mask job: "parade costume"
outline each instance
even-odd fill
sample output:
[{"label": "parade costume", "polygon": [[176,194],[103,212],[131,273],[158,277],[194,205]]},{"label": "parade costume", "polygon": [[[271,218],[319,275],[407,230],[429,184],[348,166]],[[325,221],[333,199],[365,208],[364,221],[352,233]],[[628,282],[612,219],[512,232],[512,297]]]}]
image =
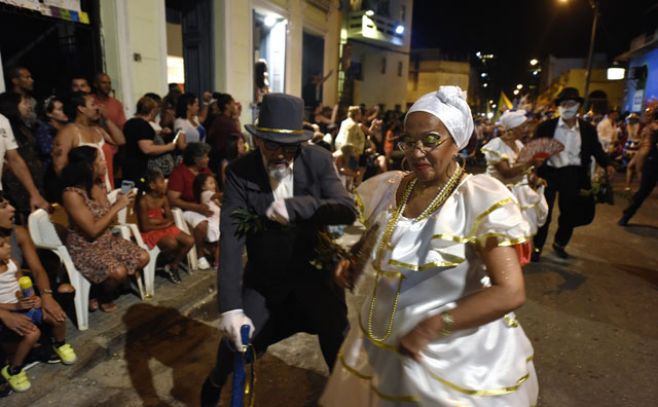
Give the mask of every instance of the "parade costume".
[{"label": "parade costume", "polygon": [[[233,353],[229,341],[236,342],[228,329],[235,325],[251,325],[253,333],[251,344],[260,356],[269,346],[300,331],[318,335],[321,349],[328,366],[333,366],[348,326],[344,290],[333,281],[331,270],[318,269],[312,264],[318,242],[318,232],[329,224],[351,224],[356,218],[356,209],[352,198],[340,183],[329,152],[319,147],[305,143],[312,135],[302,130],[303,102],[300,98],[281,94],[267,94],[263,98],[259,114],[258,126],[250,125],[244,127],[265,143],[298,146],[289,174],[277,181],[270,176],[262,152],[258,149],[237,160],[228,167],[221,212],[221,270],[218,274],[219,302],[222,319],[219,329],[226,329],[225,336],[220,342],[215,367],[204,384],[201,397],[203,405],[215,405],[219,398],[219,391],[233,368]],[[261,227],[244,234],[239,233],[240,222],[235,217],[237,211],[247,211],[261,219]],[[268,214],[275,204],[283,204],[289,218],[286,226],[272,220]],[[246,247],[248,262],[243,268],[242,251]]]},{"label": "parade costume", "polygon": [[482,243],[489,237],[495,237],[500,245],[511,245],[523,242],[529,237],[530,229],[519,210],[514,197],[501,183],[487,175],[466,175],[441,207],[424,218],[408,219],[402,216],[395,221],[390,242],[382,239],[396,212],[395,194],[404,173],[389,172],[365,181],[358,189],[361,216],[368,224],[379,223],[382,234],[371,259],[371,270],[375,275],[375,285],[363,305],[357,326],[353,326],[339,354],[339,359],[320,402],[322,406],[474,406],[530,406],[536,403],[538,387],[532,359],[533,349],[513,313],[475,328],[458,331],[449,336],[433,340],[423,352],[421,364],[396,352],[398,341],[421,321],[455,307],[457,301],[488,286],[489,280],[474,245]]},{"label": "parade costume", "polygon": [[[463,298],[474,295],[492,285],[478,248],[496,241],[498,246],[510,246],[524,242],[529,238],[530,227],[523,217],[513,195],[502,183],[486,174],[468,175],[458,166],[423,212],[414,219],[402,216],[418,180],[401,172],[389,172],[367,180],[356,191],[361,220],[369,229],[381,231],[369,259],[367,271],[374,274],[374,281],[360,313],[340,351],[339,358],[320,402],[322,407],[371,406],[381,407],[404,406],[528,406],[536,404],[538,388],[533,362],[533,349],[512,311],[478,327],[452,331],[449,324],[454,323],[451,312]],[[458,150],[466,146],[473,131],[471,112],[459,87],[448,86],[421,97],[407,113],[422,111],[437,117],[448,130]],[[426,338],[430,341],[419,353],[420,361],[398,352],[402,339],[426,320],[439,316],[443,322],[441,334]]]},{"label": "parade costume", "polygon": [[[595,214],[594,200],[592,196],[583,196],[580,190],[591,190],[591,157],[594,156],[598,164],[603,167],[610,166],[610,161],[603,150],[594,127],[583,120],[577,118],[575,126],[571,129],[561,117],[542,122],[536,129],[535,138],[547,137],[556,139],[565,145],[565,150],[553,156],[537,170],[537,174],[546,180],[547,186],[544,193],[549,209],[546,222],[538,231],[534,239],[534,245],[537,255],[541,252],[547,237],[554,203],[557,196],[560,213],[553,246],[557,253],[563,252],[560,257],[568,257],[564,250],[571,238],[575,227],[586,225],[592,222]],[[563,101],[572,100],[582,103],[583,99],[578,95],[578,91],[573,88],[565,88],[555,102],[557,106]]]},{"label": "parade costume", "polygon": [[[514,141],[517,151],[512,148],[500,137],[495,137],[481,148],[487,163],[486,173],[499,180],[509,188],[516,198],[522,213],[525,219],[529,224],[531,228],[531,235],[535,235],[539,227],[545,223],[548,210],[548,206],[543,194],[545,188],[541,185],[537,190],[533,189],[529,182],[527,173],[520,174],[519,176],[508,178],[504,176],[497,170],[496,165],[502,161],[507,161],[510,167],[517,163],[518,154],[524,147],[523,143],[519,140]],[[506,130],[509,130],[519,126],[525,122],[524,110],[515,112],[506,112],[501,119]]]}]

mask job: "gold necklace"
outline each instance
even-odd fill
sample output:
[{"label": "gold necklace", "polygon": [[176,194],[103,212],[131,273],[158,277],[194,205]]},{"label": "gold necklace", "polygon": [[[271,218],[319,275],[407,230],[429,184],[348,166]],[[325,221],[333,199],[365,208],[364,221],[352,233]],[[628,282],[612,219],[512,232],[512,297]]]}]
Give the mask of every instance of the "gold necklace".
[{"label": "gold necklace", "polygon": [[[383,237],[377,249],[375,262],[377,271],[368,311],[367,330],[368,337],[375,342],[381,343],[388,339],[392,333],[393,323],[398,306],[402,283],[405,277],[403,274],[399,274],[399,280],[390,315],[386,324],[384,335],[380,337],[375,336],[373,332],[373,323],[374,311],[377,299],[377,287],[382,274],[381,269],[381,261],[387,248],[390,247],[390,242],[396,226],[407,204],[414,187],[415,187],[417,179],[413,179],[406,187],[402,197],[401,204],[388,221]],[[435,197],[430,204],[414,221],[419,221],[428,217],[442,205],[456,188],[464,172],[463,167],[458,167],[447,183],[440,189]]]}]

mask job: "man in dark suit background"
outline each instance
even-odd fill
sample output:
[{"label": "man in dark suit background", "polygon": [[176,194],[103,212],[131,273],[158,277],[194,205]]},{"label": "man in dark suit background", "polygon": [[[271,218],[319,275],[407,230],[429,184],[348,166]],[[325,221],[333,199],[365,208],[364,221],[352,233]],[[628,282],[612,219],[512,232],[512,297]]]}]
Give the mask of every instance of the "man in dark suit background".
[{"label": "man in dark suit background", "polygon": [[[357,212],[353,200],[339,181],[330,153],[321,148],[307,143],[313,134],[302,129],[304,110],[303,99],[283,94],[266,94],[261,105],[258,124],[244,126],[254,137],[257,149],[232,164],[227,171],[221,214],[221,269],[218,274],[218,289],[221,318],[220,329],[224,334],[219,346],[216,364],[203,386],[201,397],[203,406],[216,406],[223,385],[233,368],[234,349],[241,349],[240,329],[242,325],[250,325],[252,334],[251,343],[258,354],[264,353],[268,346],[299,332],[317,334],[325,361],[332,369],[348,326],[344,292],[335,284],[330,270],[319,270],[310,263],[314,259],[318,231],[326,225],[353,223]],[[261,217],[262,227],[254,228],[244,236],[236,232],[239,224],[234,215],[236,210],[246,210]],[[246,245],[248,260],[243,270],[242,253]]]},{"label": "man in dark suit background", "polygon": [[592,199],[580,195],[580,190],[591,190],[591,178],[590,169],[592,155],[600,166],[605,167],[609,178],[614,175],[615,170],[599,143],[596,129],[588,123],[578,118],[577,114],[584,101],[575,88],[564,88],[555,101],[561,116],[544,122],[538,126],[535,134],[536,138],[542,137],[553,138],[561,142],[565,147],[563,151],[550,157],[536,172],[548,182],[544,192],[549,208],[546,224],[540,228],[534,239],[532,261],[539,261],[542,250],[547,237],[554,202],[557,195],[560,212],[557,229],[552,247],[558,257],[566,260],[570,257],[565,249],[571,238],[575,227],[591,223],[594,215],[594,204]]}]

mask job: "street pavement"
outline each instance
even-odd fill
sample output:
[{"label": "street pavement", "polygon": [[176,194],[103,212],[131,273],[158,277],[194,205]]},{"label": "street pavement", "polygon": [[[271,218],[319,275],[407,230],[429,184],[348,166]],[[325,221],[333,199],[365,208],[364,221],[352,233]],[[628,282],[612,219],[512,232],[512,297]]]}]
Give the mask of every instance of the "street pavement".
[{"label": "street pavement", "polygon": [[[615,206],[598,205],[594,224],[577,229],[567,249],[574,259],[563,262],[553,255],[550,247],[556,221],[552,223],[547,247],[541,261],[525,266],[527,302],[516,314],[535,349],[534,359],[540,385],[540,406],[654,406],[658,400],[658,388],[655,384],[658,362],[658,193],[652,195],[626,228],[615,224],[626,201],[618,192]],[[27,371],[34,387],[28,392],[0,399],[0,406],[197,406],[200,385],[213,364],[218,338],[214,272],[198,272],[184,277],[183,285],[175,286],[160,277],[156,279],[156,297],[148,302],[140,302],[134,295],[123,295],[119,302],[120,310],[113,314],[93,313],[90,318],[90,331],[80,332],[69,325],[69,337],[81,359],[75,366],[39,365]],[[298,334],[272,347],[256,366],[256,406],[314,406],[323,389],[328,371],[322,359],[315,336]],[[351,320],[363,300],[369,282],[366,278],[348,299]],[[347,245],[357,240],[361,229],[350,227],[343,240]],[[223,402],[228,402],[228,391],[224,391]]]}]

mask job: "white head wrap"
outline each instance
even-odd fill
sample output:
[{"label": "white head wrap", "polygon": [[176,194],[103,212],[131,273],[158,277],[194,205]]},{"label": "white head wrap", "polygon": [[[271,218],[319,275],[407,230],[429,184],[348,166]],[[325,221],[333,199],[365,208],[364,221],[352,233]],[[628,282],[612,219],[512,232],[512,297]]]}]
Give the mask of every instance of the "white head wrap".
[{"label": "white head wrap", "polygon": [[467,144],[474,130],[474,126],[471,111],[466,101],[466,94],[459,86],[441,86],[437,92],[429,93],[423,96],[414,103],[409,110],[405,118],[405,125],[410,113],[420,111],[429,113],[441,120],[448,130],[459,150],[463,149]]},{"label": "white head wrap", "polygon": [[521,110],[511,111],[507,110],[500,118],[500,123],[504,130],[510,130],[517,127],[521,125],[527,121],[526,112],[525,110]]}]

